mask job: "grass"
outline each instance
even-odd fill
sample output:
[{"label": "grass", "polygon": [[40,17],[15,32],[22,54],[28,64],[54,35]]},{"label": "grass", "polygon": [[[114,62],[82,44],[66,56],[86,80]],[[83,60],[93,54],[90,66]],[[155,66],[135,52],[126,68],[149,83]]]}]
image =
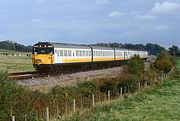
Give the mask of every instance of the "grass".
[{"label": "grass", "polygon": [[[122,100],[118,100],[113,103],[108,105],[106,104],[97,107],[91,110],[81,114],[77,114],[70,118],[66,118],[63,120],[76,121],[80,120],[85,121],[90,121],[88,120],[95,121],[105,121],[103,120],[110,121],[155,121],[153,120],[160,121],[179,121],[180,119],[180,78],[179,78],[175,80],[170,80],[162,85],[158,87],[155,87],[151,89],[141,92],[136,95],[132,95],[127,98]],[[180,59],[178,59],[177,64],[177,69],[180,70]]]},{"label": "grass", "polygon": [[7,56],[0,54],[0,68],[3,70],[5,70],[9,72],[22,72],[29,71],[33,71],[34,69],[32,65],[32,62],[31,57],[25,56],[27,55],[24,55],[28,53],[24,53],[15,51],[0,49],[0,53],[5,53],[3,52],[10,53],[17,53],[17,54],[21,53],[21,56],[13,56],[11,55]]},{"label": "grass", "polygon": [[176,61],[176,66],[177,64],[176,68],[178,69],[179,72],[180,70],[180,58],[177,58],[175,59],[179,61]]},{"label": "grass", "polygon": [[21,52],[12,50],[0,49],[0,53],[23,53]]}]

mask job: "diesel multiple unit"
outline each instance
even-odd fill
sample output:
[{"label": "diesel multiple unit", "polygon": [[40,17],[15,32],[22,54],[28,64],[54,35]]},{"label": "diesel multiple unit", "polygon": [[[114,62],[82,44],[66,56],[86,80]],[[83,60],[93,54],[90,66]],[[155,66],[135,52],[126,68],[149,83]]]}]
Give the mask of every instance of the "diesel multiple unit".
[{"label": "diesel multiple unit", "polygon": [[55,43],[43,42],[39,42],[33,46],[32,58],[33,66],[39,71],[47,71],[51,70],[55,68],[57,69],[60,67],[69,65],[86,64],[96,63],[107,62],[113,62],[127,60],[136,55],[137,55],[141,58],[147,58],[148,54],[148,52],[146,51],[139,51],[123,49],[113,48],[107,47],[89,46],[75,45],[71,44]]}]

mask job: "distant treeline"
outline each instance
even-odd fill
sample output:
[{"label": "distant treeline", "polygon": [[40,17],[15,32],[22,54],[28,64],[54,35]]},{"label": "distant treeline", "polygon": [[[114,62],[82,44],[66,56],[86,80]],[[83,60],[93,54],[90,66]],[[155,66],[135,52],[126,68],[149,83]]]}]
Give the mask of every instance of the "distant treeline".
[{"label": "distant treeline", "polygon": [[146,44],[147,45],[141,44],[132,44],[128,43],[124,44],[118,43],[96,43],[98,44],[94,44],[92,45],[101,46],[107,47],[122,48],[128,49],[139,50],[145,50],[149,52],[149,54],[156,55],[165,50],[165,48],[159,45],[150,43]]},{"label": "distant treeline", "polygon": [[[95,44],[92,44],[90,45],[97,46],[109,47],[118,48],[130,49],[137,50],[145,50],[149,52],[149,54],[154,55],[156,55],[166,50],[165,48],[157,44],[155,44],[149,43],[145,45],[143,44],[132,44],[128,43],[124,44],[120,43],[99,43]],[[14,50],[16,51],[27,52],[31,52],[32,48],[32,46],[26,46],[19,44],[18,43],[7,40],[8,41],[0,41],[0,49]],[[168,49],[169,53],[172,55],[180,56],[180,49],[176,46],[174,45]]]},{"label": "distant treeline", "polygon": [[31,52],[32,48],[32,46],[28,46],[22,45],[12,41],[6,40],[8,41],[0,41],[0,49],[4,49],[17,51],[26,52]]}]

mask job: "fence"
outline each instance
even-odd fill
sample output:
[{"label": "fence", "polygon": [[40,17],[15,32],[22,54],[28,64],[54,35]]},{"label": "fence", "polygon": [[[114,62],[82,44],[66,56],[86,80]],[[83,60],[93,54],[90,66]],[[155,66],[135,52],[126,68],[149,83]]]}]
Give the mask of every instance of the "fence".
[{"label": "fence", "polygon": [[[168,79],[172,72],[173,72],[173,68],[169,73],[160,75],[155,77],[153,80],[146,81],[135,83],[137,84],[131,84],[127,86],[123,86],[116,90],[109,90],[105,93],[96,92],[95,94],[89,95],[88,96],[86,95],[81,94],[73,99],[70,99],[64,100],[64,104],[59,105],[59,104],[54,103],[53,105],[54,105],[51,109],[48,107],[44,107],[46,108],[42,111],[37,112],[35,113],[36,121],[49,121],[50,119],[50,118],[55,120],[55,121],[62,118],[66,116],[70,116],[75,113],[79,112],[85,109],[92,108],[97,105],[103,103],[109,103],[114,100],[125,97],[126,96],[131,93],[137,92],[155,85],[161,84]],[[28,115],[25,115],[24,118],[25,121],[27,121]],[[12,121],[16,121],[15,116],[12,116]],[[40,112],[44,112],[45,113],[40,113]]]},{"label": "fence", "polygon": [[4,53],[0,52],[0,55],[7,56],[24,56],[31,57],[32,55],[28,53]]}]

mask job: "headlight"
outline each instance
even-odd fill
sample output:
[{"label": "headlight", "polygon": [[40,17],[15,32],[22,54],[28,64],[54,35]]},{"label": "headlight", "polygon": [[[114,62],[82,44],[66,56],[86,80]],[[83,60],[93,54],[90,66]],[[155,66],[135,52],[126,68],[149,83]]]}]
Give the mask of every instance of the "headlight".
[{"label": "headlight", "polygon": [[35,63],[37,63],[41,62],[41,59],[37,59],[36,58]]}]

